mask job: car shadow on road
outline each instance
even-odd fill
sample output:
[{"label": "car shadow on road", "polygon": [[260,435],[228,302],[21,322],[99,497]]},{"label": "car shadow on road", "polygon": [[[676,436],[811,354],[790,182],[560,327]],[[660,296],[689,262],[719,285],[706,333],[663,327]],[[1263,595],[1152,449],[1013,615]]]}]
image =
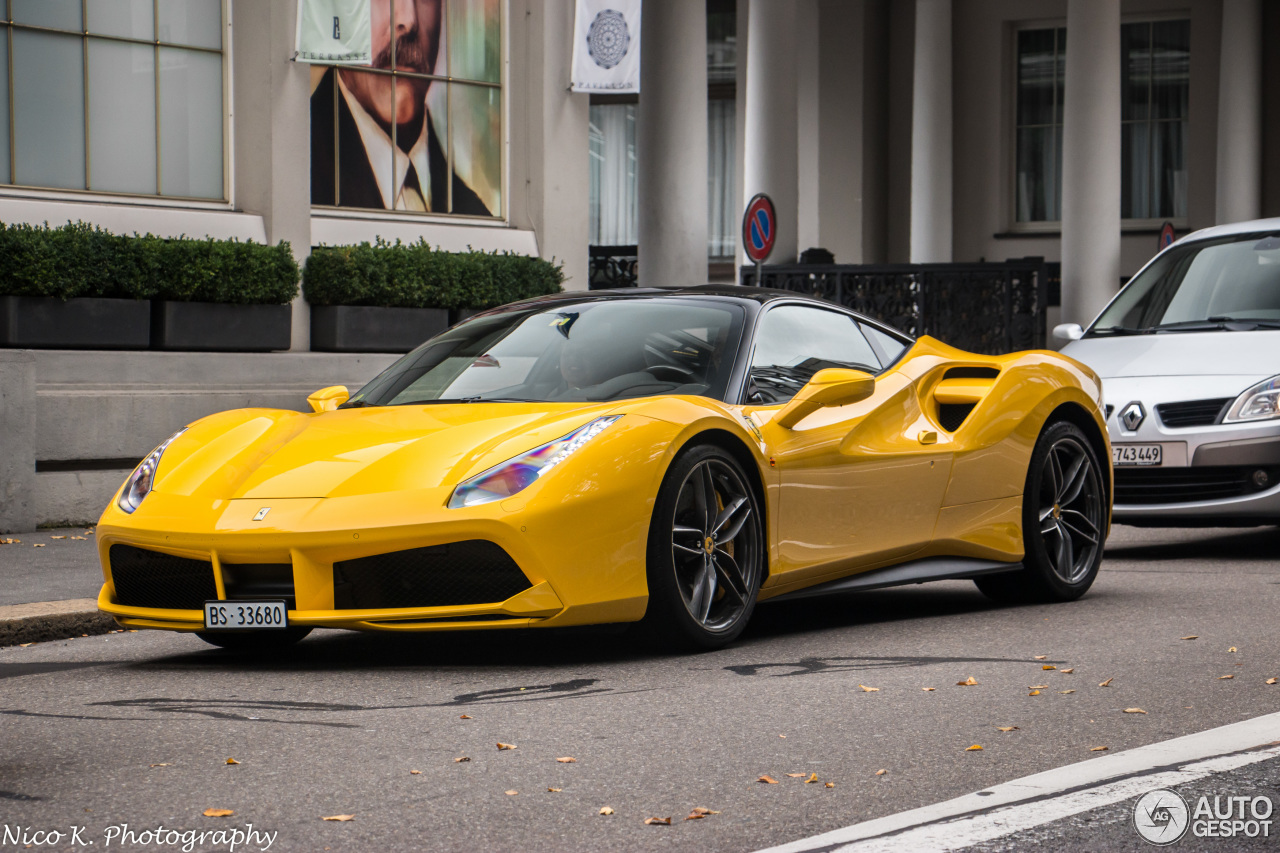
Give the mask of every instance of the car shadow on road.
[{"label": "car shadow on road", "polygon": [[[1280,529],[1273,527],[1232,530],[1219,528],[1201,530],[1193,529],[1145,529],[1126,531],[1125,540],[1117,543],[1114,536],[1107,542],[1104,559],[1143,562],[1154,562],[1174,560],[1217,559],[1274,561],[1280,550]],[[1150,536],[1153,541],[1140,541]]]}]

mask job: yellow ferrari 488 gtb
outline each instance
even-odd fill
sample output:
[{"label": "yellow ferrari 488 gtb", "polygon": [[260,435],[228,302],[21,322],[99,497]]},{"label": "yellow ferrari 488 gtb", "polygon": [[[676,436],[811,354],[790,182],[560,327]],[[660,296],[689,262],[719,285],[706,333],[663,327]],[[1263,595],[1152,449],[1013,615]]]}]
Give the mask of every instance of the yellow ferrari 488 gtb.
[{"label": "yellow ferrari 488 gtb", "polygon": [[928,337],[915,340],[839,306],[775,290],[701,286],[684,290],[569,293],[508,305],[461,323],[406,355],[353,395],[337,386],[311,396],[312,413],[250,408],[211,415],[172,435],[139,465],[106,509],[97,531],[105,581],[98,605],[125,626],[191,631],[215,645],[252,649],[296,641],[314,627],[416,632],[646,621],[660,637],[692,648],[716,648],[739,636],[759,600],[967,577],[996,600],[1065,601],[1082,596],[1096,577],[1109,524],[1112,484],[1098,377],[1084,365],[1045,350],[987,357],[958,351]]}]

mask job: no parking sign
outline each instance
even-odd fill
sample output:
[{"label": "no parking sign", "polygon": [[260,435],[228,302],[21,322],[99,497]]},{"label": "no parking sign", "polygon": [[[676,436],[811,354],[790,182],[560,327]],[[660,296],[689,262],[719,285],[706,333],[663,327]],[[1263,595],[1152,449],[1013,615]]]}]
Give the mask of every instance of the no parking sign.
[{"label": "no parking sign", "polygon": [[760,193],[752,198],[748,204],[744,215],[742,229],[744,250],[748,258],[757,265],[762,263],[771,253],[776,238],[777,226],[775,209],[772,201],[766,194]]}]

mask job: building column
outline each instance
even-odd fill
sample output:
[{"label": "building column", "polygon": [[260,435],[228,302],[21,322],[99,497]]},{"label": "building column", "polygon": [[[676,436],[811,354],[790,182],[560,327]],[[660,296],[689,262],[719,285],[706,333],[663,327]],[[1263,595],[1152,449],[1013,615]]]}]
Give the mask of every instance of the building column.
[{"label": "building column", "polygon": [[1262,160],[1262,17],[1261,0],[1222,0],[1222,47],[1220,57],[1217,140],[1216,223],[1223,223],[1260,218],[1261,212]]},{"label": "building column", "polygon": [[[290,61],[294,51],[297,3],[236,1],[231,9],[234,72],[235,117],[234,132],[235,206],[262,216],[268,243],[289,242],[295,257],[301,265],[311,252],[310,148],[306,141],[310,126],[310,64]],[[300,294],[292,304],[292,351],[305,351],[310,349],[309,307]]]},{"label": "building column", "polygon": [[952,223],[952,135],[952,0],[916,0],[915,31],[912,89],[910,255],[911,263],[946,263],[952,261],[953,228]]},{"label": "building column", "polygon": [[672,287],[705,283],[708,273],[708,170],[706,4],[677,0],[645,0],[642,19],[641,93],[637,116],[638,284],[643,287]]},{"label": "building column", "polygon": [[769,263],[794,263],[798,250],[798,203],[796,5],[792,0],[755,0],[750,3],[745,63],[747,67],[744,152],[743,211],[747,201],[757,193],[767,193],[774,203],[778,220],[776,237]]},{"label": "building column", "polygon": [[1065,66],[1062,216],[1062,321],[1084,324],[1092,320],[1118,290],[1121,266],[1120,194],[1121,180],[1121,131],[1120,0],[1067,0],[1067,49]]}]

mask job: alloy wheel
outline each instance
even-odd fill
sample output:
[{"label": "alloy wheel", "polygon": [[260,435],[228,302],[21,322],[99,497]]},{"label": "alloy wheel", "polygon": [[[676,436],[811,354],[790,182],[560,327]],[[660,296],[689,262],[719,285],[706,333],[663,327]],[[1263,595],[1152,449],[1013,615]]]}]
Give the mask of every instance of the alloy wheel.
[{"label": "alloy wheel", "polygon": [[1051,569],[1060,580],[1068,584],[1076,584],[1088,575],[1098,549],[1102,547],[1103,497],[1100,475],[1092,456],[1076,438],[1066,436],[1054,442],[1045,458],[1041,476],[1038,518],[1040,533],[1043,539]]}]

